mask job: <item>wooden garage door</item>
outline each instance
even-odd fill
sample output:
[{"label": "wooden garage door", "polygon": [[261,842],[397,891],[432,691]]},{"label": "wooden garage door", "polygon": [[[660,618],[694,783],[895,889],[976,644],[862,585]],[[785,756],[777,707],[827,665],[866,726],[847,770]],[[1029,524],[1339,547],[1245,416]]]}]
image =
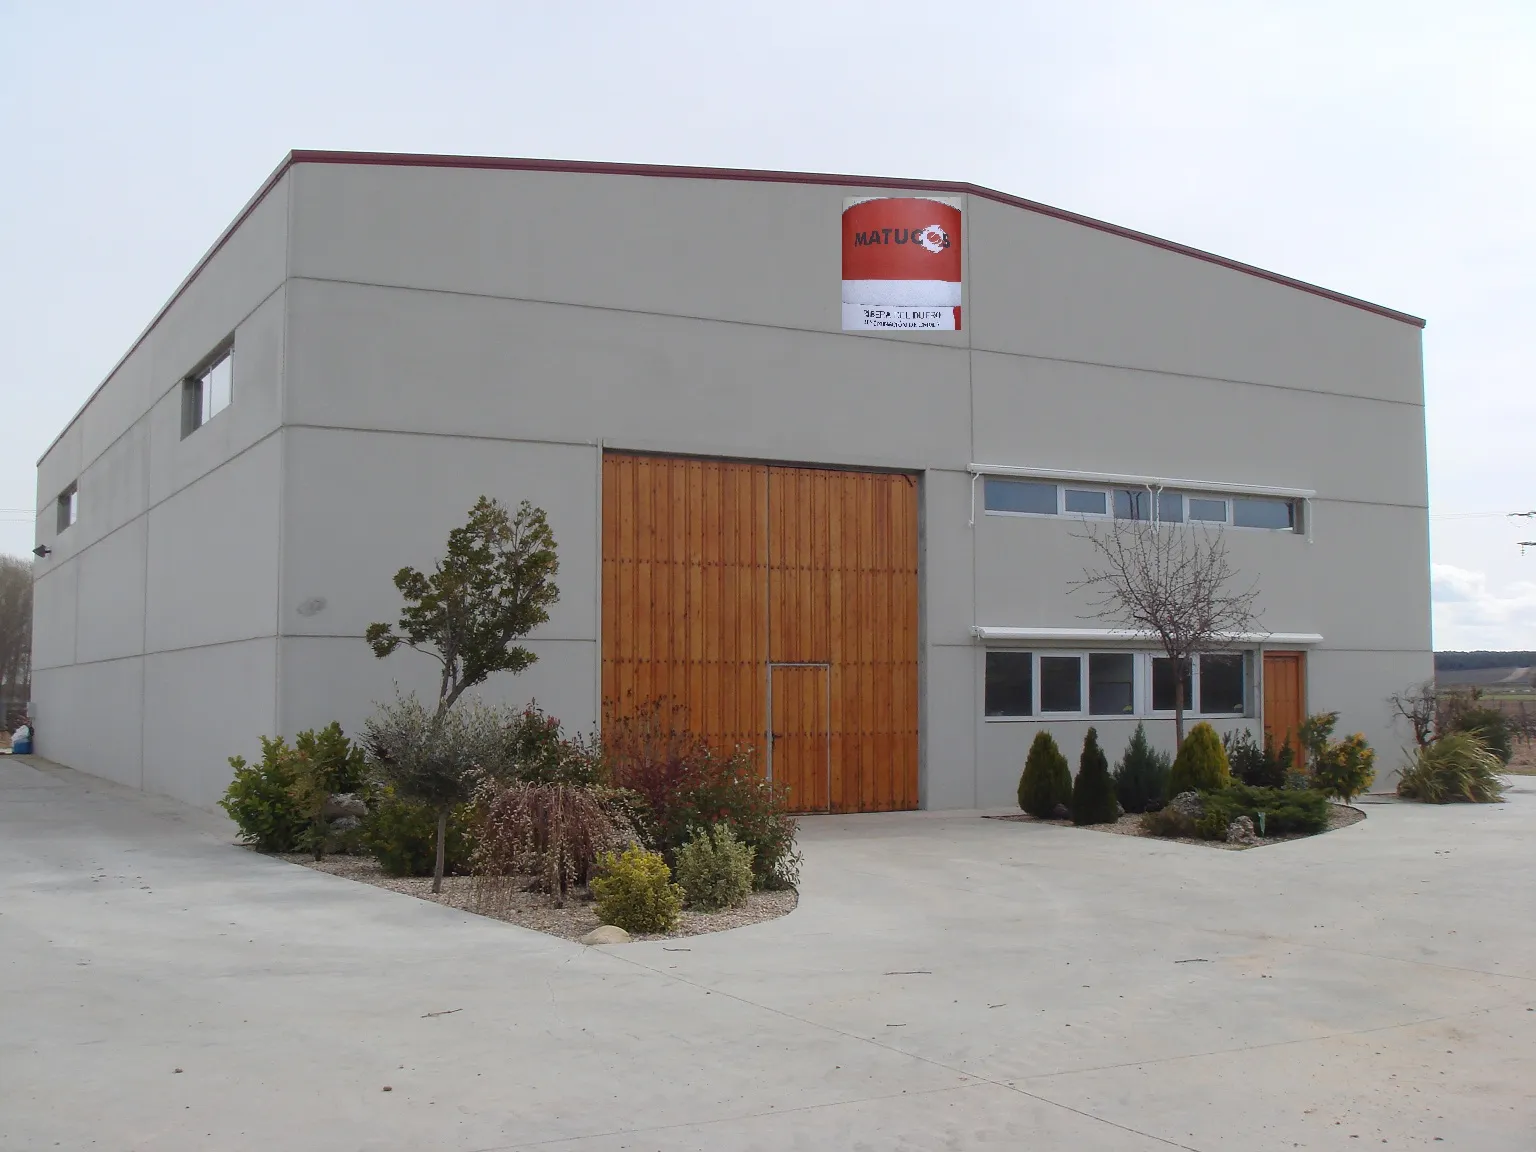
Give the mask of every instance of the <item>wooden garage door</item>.
[{"label": "wooden garage door", "polygon": [[748,743],[757,750],[760,767],[791,788],[792,803],[802,811],[876,811],[917,806],[917,484],[912,476],[606,453],[603,472],[603,689],[605,717],[623,715],[656,698],[682,707],[695,731],[722,747]]}]

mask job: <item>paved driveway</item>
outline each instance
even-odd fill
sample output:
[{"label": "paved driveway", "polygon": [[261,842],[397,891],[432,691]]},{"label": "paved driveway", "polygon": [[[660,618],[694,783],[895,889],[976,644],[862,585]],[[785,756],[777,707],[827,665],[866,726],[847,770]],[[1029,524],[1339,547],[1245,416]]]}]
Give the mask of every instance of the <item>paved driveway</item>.
[{"label": "paved driveway", "polygon": [[1104,1150],[1425,1147],[1493,1152],[1536,1148],[1536,795],[1529,780],[1500,808],[1373,806],[1365,823],[1310,841],[1233,853],[946,813],[807,820],[804,899],[789,918],[712,937],[593,950],[233,849],[224,820],[44,764],[0,760],[0,1149],[198,1149],[961,1149]]}]

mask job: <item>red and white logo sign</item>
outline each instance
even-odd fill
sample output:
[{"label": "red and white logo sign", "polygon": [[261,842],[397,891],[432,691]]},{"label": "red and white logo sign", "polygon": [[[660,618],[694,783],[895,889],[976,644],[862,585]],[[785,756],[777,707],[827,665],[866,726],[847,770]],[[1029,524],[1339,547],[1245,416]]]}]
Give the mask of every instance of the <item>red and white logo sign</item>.
[{"label": "red and white logo sign", "polygon": [[843,330],[959,330],[961,326],[961,208],[958,200],[914,197],[847,198],[842,214]]}]

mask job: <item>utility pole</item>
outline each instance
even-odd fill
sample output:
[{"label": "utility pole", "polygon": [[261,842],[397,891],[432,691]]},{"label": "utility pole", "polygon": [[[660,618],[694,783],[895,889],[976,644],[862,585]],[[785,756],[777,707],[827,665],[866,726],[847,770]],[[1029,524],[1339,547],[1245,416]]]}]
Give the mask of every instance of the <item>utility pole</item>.
[{"label": "utility pole", "polygon": [[[1523,518],[1536,520],[1536,510],[1519,513],[1513,513],[1507,514],[1512,518]],[[1517,542],[1523,557],[1527,548],[1536,548],[1536,541],[1531,540]]]}]

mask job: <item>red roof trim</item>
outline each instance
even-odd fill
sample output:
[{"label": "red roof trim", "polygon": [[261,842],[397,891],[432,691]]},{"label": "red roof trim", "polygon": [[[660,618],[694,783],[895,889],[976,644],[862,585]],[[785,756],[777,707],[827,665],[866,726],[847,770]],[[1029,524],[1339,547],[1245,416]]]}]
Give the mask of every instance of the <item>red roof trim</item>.
[{"label": "red roof trim", "polygon": [[1421,328],[1427,325],[1423,318],[1178,243],[971,183],[802,172],[458,155],[296,150],[289,153],[196,265],[45,452],[46,456],[170,309],[194,279],[293,166],[304,163],[604,174],[685,179],[804,184],[913,190],[972,195],[1086,227],[1220,266]]}]

